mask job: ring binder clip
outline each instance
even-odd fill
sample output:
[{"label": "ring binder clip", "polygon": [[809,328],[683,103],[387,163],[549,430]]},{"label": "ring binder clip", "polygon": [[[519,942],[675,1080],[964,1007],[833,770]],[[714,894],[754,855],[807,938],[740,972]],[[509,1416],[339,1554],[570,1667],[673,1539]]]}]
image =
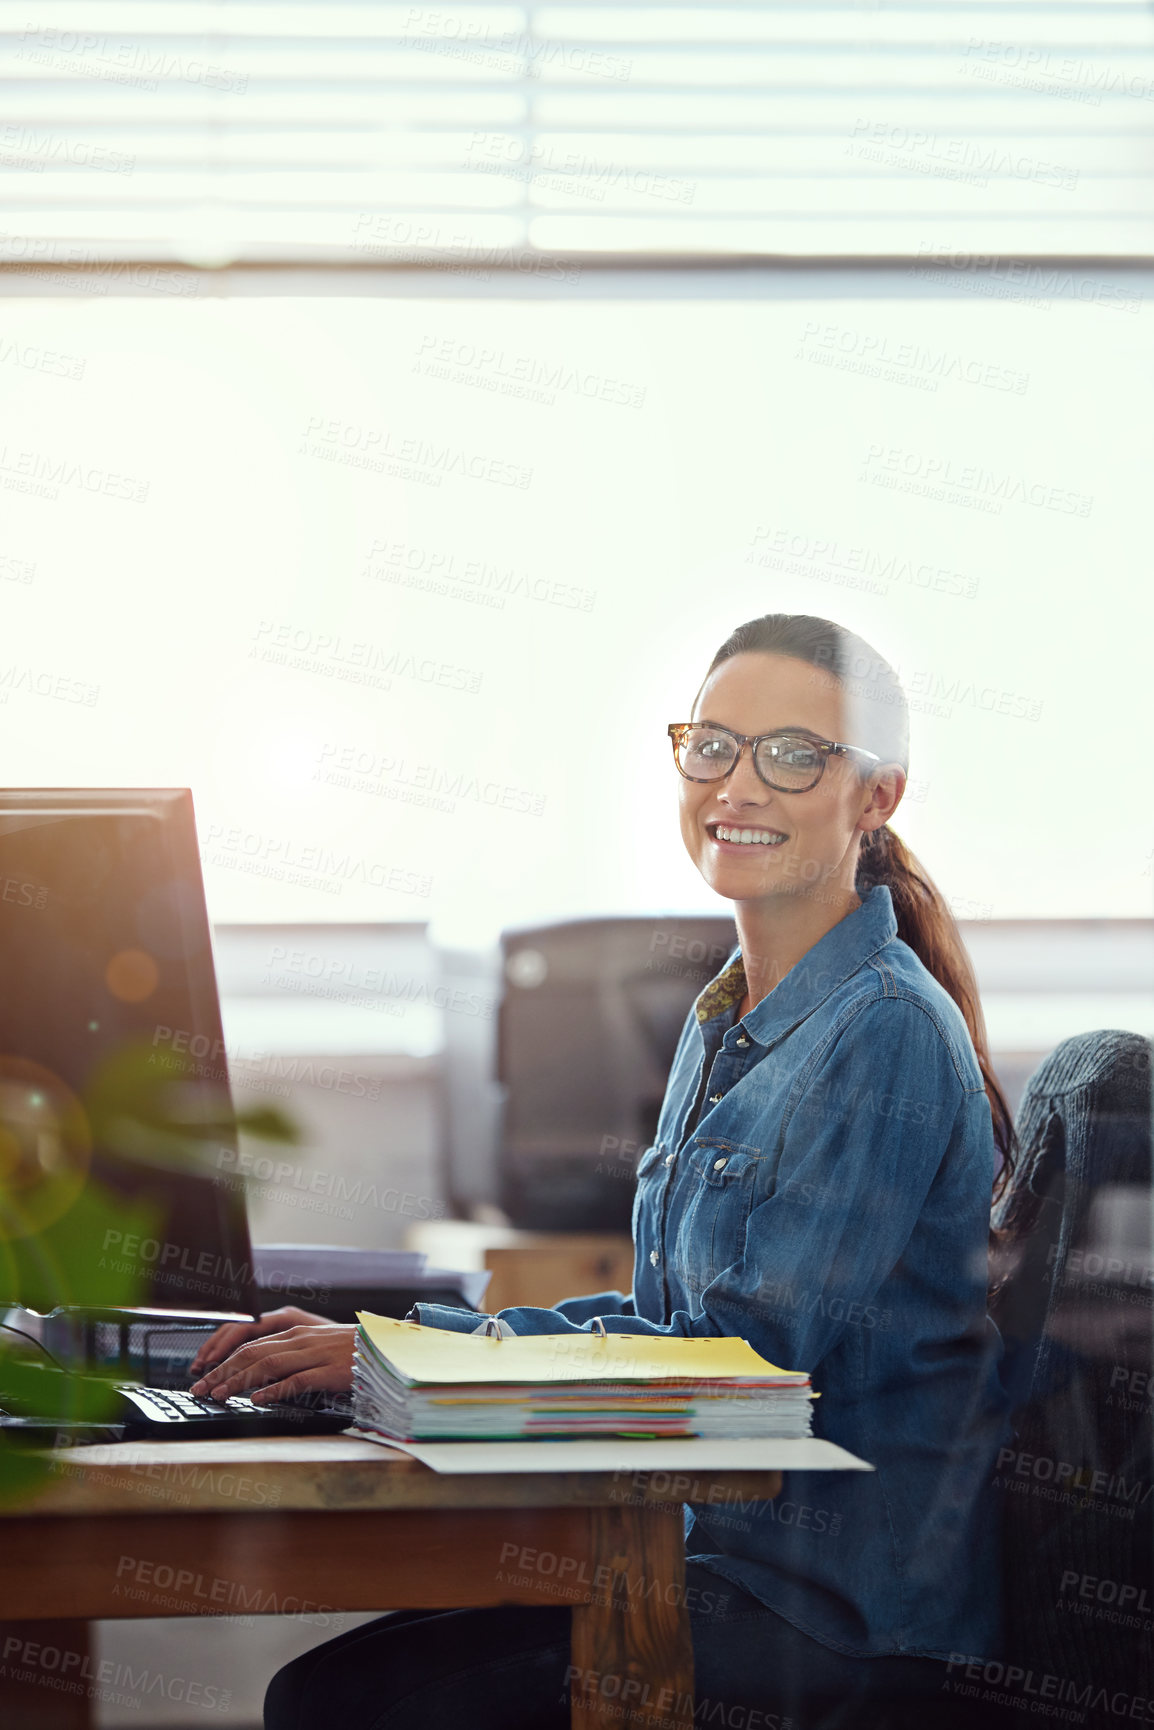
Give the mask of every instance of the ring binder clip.
[{"label": "ring binder clip", "polygon": [[499,1341],[501,1338],[501,1325],[498,1317],[491,1315],[486,1318],[484,1334],[484,1337],[496,1337]]},{"label": "ring binder clip", "polygon": [[607,1338],[607,1331],[601,1318],[599,1316],[592,1318],[592,1324],[601,1338]]}]

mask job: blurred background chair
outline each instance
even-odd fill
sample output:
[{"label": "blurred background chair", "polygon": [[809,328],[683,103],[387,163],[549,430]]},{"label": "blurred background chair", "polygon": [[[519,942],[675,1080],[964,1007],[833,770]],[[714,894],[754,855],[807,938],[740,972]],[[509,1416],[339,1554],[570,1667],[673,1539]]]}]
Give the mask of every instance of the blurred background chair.
[{"label": "blurred background chair", "polygon": [[548,1230],[629,1232],[636,1159],[653,1140],[670,1067],[689,1006],[738,944],[735,926],[729,917],[586,918],[505,932],[501,945],[504,987],[498,1018],[497,1077],[503,1091],[499,1136],[500,1204],[514,1226]]}]

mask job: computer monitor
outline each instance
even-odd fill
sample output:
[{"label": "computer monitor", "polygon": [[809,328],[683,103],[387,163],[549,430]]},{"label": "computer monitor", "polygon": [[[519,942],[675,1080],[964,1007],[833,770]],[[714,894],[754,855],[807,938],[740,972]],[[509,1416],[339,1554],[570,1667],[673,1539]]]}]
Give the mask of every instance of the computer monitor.
[{"label": "computer monitor", "polygon": [[727,916],[654,915],[583,919],[505,931],[501,941],[504,989],[498,1016],[497,1077],[504,1090],[498,1160],[501,1205],[515,1226],[544,1230],[629,1230],[638,1155],[653,1141],[671,1064],[687,1013],[699,992],[720,970],[738,942],[734,921]]},{"label": "computer monitor", "polygon": [[45,1312],[63,1304],[97,1308],[140,1306],[203,1313],[253,1314],[252,1260],[243,1193],[235,1185],[237,1142],[191,796],[186,790],[0,790],[0,1302]]}]

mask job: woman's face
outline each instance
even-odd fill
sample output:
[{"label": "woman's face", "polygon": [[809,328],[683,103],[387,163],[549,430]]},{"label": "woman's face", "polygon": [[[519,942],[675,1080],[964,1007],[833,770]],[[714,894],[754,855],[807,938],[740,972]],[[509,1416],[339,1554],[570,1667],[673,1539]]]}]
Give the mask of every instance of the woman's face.
[{"label": "woman's face", "polygon": [[[839,901],[853,886],[860,835],[886,822],[896,803],[892,786],[880,788],[880,803],[860,770],[863,759],[832,757],[816,787],[802,793],[778,792],[759,778],[747,747],[727,780],[700,783],[678,776],[681,833],[687,849],[706,882],[721,896],[742,901],[786,894],[830,895]],[[849,744],[841,688],[830,672],[793,657],[758,651],[731,656],[709,677],[691,719],[714,722],[746,736],[796,728]],[[723,830],[750,831],[754,840],[728,840],[717,832]]]}]

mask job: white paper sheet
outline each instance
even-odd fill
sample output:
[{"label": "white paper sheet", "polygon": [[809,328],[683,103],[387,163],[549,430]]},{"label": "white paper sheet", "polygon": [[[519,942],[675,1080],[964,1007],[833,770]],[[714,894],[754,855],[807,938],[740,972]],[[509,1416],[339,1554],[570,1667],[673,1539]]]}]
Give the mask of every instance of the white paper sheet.
[{"label": "white paper sheet", "polygon": [[781,1470],[874,1470],[873,1466],[832,1443],[811,1437],[798,1439],[621,1441],[615,1440],[408,1443],[365,1434],[364,1439],[384,1441],[442,1474],[582,1472]]}]

